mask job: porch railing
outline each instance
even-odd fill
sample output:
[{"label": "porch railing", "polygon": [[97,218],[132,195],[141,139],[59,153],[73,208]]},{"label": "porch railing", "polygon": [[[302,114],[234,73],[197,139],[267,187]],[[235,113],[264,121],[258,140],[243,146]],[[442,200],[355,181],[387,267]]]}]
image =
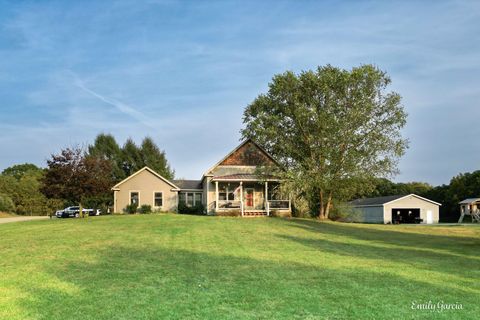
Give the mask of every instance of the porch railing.
[{"label": "porch railing", "polygon": [[219,200],[218,203],[218,208],[221,209],[240,209],[242,206],[242,201],[240,200]]},{"label": "porch railing", "polygon": [[[271,210],[291,210],[291,205],[290,200],[268,200],[264,209],[269,216]],[[245,210],[243,201],[239,200],[218,200],[218,209],[222,210],[236,209],[241,211],[241,215],[243,216]],[[215,208],[217,203],[214,203]]]},{"label": "porch railing", "polygon": [[239,200],[219,200],[218,203],[218,209],[222,209],[226,210],[231,209],[239,209],[241,212],[241,216],[245,215],[244,214],[244,208],[243,201]]},{"label": "porch railing", "polygon": [[286,210],[290,209],[290,201],[288,200],[268,200],[268,209],[271,210]]}]

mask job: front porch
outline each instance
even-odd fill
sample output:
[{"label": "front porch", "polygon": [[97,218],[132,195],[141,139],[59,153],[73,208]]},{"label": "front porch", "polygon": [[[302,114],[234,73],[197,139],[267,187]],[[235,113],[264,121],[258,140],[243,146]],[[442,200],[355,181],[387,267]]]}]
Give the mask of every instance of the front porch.
[{"label": "front porch", "polygon": [[281,197],[279,190],[279,181],[233,181],[225,179],[214,179],[215,189],[215,193],[214,210],[217,214],[238,212],[242,216],[270,216],[272,212],[276,211],[287,213],[291,212],[291,202]]}]

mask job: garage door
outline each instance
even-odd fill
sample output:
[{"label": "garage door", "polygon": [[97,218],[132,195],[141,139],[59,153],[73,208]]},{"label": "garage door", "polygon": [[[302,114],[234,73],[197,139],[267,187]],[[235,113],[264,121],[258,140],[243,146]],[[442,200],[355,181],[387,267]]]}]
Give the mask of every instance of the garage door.
[{"label": "garage door", "polygon": [[423,221],[421,220],[420,215],[420,208],[394,208],[391,210],[392,216],[392,223],[397,224],[411,223],[411,224],[415,223],[419,223]]}]

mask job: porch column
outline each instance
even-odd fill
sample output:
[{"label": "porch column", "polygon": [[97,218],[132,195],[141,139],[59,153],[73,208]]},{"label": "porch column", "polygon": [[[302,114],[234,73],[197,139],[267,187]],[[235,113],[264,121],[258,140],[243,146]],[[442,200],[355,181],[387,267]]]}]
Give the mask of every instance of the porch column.
[{"label": "porch column", "polygon": [[207,176],[206,178],[206,188],[205,201],[204,199],[205,203],[207,212],[208,215],[210,206],[209,199],[209,186],[210,182]]},{"label": "porch column", "polygon": [[266,181],[265,184],[265,193],[264,197],[265,201],[265,208],[267,212],[267,216],[269,216],[269,211],[268,194],[268,181]]},{"label": "porch column", "polygon": [[114,206],[113,210],[114,212],[112,213],[117,213],[117,192],[119,191],[115,190],[114,191]]},{"label": "porch column", "polygon": [[241,215],[243,218],[244,214],[243,197],[243,183],[244,182],[240,181],[240,198],[241,204],[240,202],[241,206]]},{"label": "porch column", "polygon": [[219,205],[219,190],[218,181],[215,181],[216,193],[216,200],[215,205],[216,211],[218,211]]},{"label": "porch column", "polygon": [[176,198],[176,212],[178,213],[179,202],[179,198],[180,192],[178,191],[176,195],[177,195]]}]

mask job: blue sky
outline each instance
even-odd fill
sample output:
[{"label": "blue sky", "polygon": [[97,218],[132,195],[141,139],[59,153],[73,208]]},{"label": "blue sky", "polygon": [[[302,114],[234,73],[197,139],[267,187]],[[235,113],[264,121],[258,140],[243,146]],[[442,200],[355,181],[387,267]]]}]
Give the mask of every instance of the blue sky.
[{"label": "blue sky", "polygon": [[179,178],[196,178],[239,143],[243,109],[259,94],[266,91],[268,83],[274,74],[289,70],[298,72],[328,63],[346,68],[372,62],[387,71],[393,80],[392,89],[400,93],[409,116],[404,135],[410,139],[410,148],[400,162],[401,172],[396,181],[425,181],[434,184],[446,183],[457,173],[480,169],[480,2],[444,1],[311,1],[118,1],[35,1],[0,1],[0,170],[13,164],[30,162],[43,166],[49,155],[67,146],[89,144],[99,132],[113,133],[121,144],[130,136],[139,143],[145,135],[151,136],[166,153]]}]

